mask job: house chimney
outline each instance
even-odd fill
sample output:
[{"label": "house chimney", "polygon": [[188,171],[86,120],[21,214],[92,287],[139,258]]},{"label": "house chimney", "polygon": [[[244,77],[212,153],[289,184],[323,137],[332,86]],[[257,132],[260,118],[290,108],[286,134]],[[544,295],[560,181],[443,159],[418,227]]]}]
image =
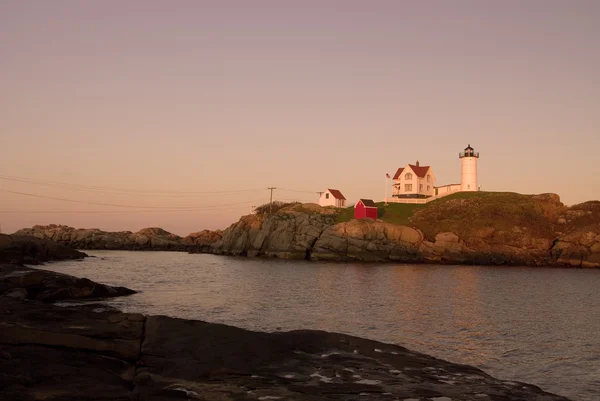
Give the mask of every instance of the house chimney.
[{"label": "house chimney", "polygon": [[416,166],[419,167],[419,162],[417,159],[416,164]]}]

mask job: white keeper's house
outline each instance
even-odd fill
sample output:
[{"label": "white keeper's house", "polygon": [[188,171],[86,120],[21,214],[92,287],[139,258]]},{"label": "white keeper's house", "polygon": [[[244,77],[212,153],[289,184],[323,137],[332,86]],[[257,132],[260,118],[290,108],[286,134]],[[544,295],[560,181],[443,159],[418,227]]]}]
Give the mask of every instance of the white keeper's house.
[{"label": "white keeper's house", "polygon": [[426,203],[430,201],[453,193],[467,191],[479,191],[477,176],[477,161],[480,155],[469,145],[459,155],[461,162],[461,184],[450,184],[439,186],[435,186],[436,180],[435,175],[431,166],[421,166],[418,160],[415,164],[408,164],[398,169],[393,177],[392,193],[392,197],[386,199],[386,202],[399,203]]},{"label": "white keeper's house", "polygon": [[404,167],[398,168],[393,178],[394,183],[393,186],[392,196],[399,198],[424,198],[434,196],[435,175],[431,166],[421,166],[418,160],[415,164],[408,164]]},{"label": "white keeper's house", "polygon": [[346,199],[340,191],[336,189],[328,189],[322,193],[319,199],[318,205],[323,206],[332,206],[341,208],[346,206]]}]

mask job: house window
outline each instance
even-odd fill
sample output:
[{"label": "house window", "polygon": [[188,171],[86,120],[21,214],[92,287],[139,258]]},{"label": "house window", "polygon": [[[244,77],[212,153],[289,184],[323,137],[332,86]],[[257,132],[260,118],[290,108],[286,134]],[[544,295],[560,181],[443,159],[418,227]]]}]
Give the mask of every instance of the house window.
[{"label": "house window", "polygon": [[405,175],[405,179],[408,180],[412,180],[413,177],[411,173],[406,173]]},{"label": "house window", "polygon": [[405,184],[405,192],[413,191],[412,190],[412,184]]},{"label": "house window", "polygon": [[329,193],[326,193],[326,199],[329,199]]},{"label": "house window", "polygon": [[422,192],[423,190],[423,184],[420,184],[419,191]]},{"label": "house window", "polygon": [[427,175],[427,182],[430,182],[430,175]]}]

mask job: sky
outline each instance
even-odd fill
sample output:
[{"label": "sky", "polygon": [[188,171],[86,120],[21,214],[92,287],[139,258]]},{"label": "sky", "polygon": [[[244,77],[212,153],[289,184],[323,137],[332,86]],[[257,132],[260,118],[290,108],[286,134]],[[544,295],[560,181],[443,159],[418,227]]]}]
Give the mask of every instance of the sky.
[{"label": "sky", "polygon": [[275,200],[317,201],[317,192],[329,187],[341,190],[351,204],[358,198],[383,199],[387,184],[385,175],[408,163],[431,164],[439,185],[460,182],[460,153],[469,143],[479,152],[478,177],[482,190],[528,193],[556,192],[567,205],[600,198],[600,73],[600,1],[511,0],[495,1],[306,0],[298,1],[163,0],[52,1],[4,0],[0,2],[0,225],[3,233],[38,224],[65,224],[80,228],[135,231],[156,225],[181,235],[204,229],[225,228],[256,205],[268,202],[271,186]]}]

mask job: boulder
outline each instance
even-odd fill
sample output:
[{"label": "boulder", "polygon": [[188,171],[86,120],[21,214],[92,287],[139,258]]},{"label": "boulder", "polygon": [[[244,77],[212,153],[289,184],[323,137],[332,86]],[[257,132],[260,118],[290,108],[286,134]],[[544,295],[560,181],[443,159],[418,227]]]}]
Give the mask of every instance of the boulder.
[{"label": "boulder", "polygon": [[325,229],[314,245],[310,255],[312,260],[356,260],[373,262],[390,261],[388,260],[411,262],[423,260],[418,250],[423,240],[421,233],[415,229],[407,226],[401,226],[383,222],[378,220],[362,219],[336,224]]},{"label": "boulder", "polygon": [[593,225],[588,225],[580,230],[576,230],[562,236],[556,240],[551,250],[551,254],[553,263],[558,265],[575,267],[600,268],[600,223],[596,229]]},{"label": "boulder", "polygon": [[301,213],[293,211],[268,215],[255,215],[245,216],[224,231],[220,240],[212,244],[213,252],[234,255],[263,256],[290,259],[305,259],[315,243],[325,228],[333,225],[333,219],[326,215]]}]

